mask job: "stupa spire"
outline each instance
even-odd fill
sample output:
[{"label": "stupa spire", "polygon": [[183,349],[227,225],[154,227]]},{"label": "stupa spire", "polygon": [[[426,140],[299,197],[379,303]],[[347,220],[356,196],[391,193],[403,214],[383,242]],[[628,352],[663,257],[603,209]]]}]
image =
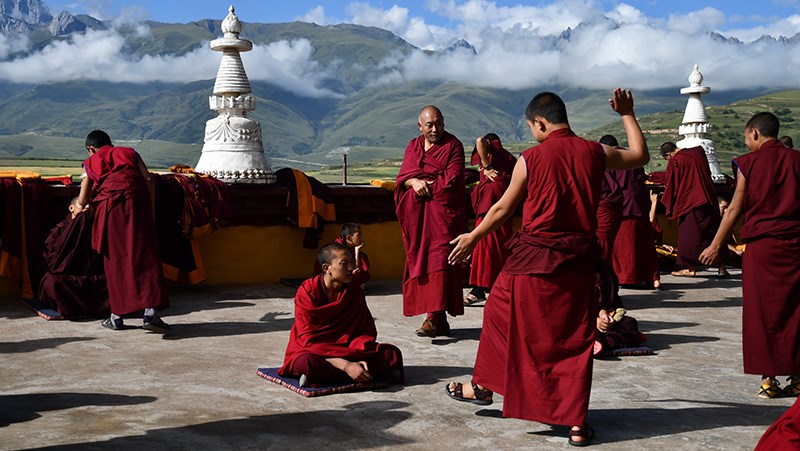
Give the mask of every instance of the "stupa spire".
[{"label": "stupa spire", "polygon": [[725,176],[721,171],[713,140],[706,138],[711,128],[701,95],[711,92],[711,87],[702,86],[704,77],[696,64],[688,79],[690,86],[680,90],[681,94],[689,96],[682,123],[679,129],[679,134],[684,135],[684,139],[675,144],[680,148],[687,148],[699,146],[703,147],[707,157],[713,181],[717,183],[725,183]]},{"label": "stupa spire", "polygon": [[264,154],[262,132],[259,122],[247,117],[247,112],[255,110],[255,99],[239,53],[251,51],[253,46],[251,41],[238,38],[242,30],[242,25],[235,13],[234,6],[229,6],[229,13],[222,23],[223,37],[210,42],[211,50],[222,52],[222,57],[213,90],[213,95],[209,97],[209,104],[211,109],[218,112],[219,116],[206,122],[204,145],[201,156],[195,169],[231,183],[274,183],[275,176],[268,163]]}]

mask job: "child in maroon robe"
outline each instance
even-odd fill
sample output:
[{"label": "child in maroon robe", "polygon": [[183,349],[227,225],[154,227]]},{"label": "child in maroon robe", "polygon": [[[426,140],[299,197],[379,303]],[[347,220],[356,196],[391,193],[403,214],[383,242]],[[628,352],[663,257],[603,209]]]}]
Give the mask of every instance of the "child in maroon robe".
[{"label": "child in maroon robe", "polygon": [[[491,206],[502,197],[510,181],[516,158],[503,147],[499,137],[494,132],[476,139],[476,145],[473,150],[470,163],[480,167],[480,181],[471,194],[473,209],[476,216],[476,226],[481,222]],[[464,297],[464,304],[469,305],[486,300],[486,292],[490,291],[505,262],[507,255],[506,243],[513,233],[511,222],[507,222],[479,243],[474,250],[471,264],[469,282],[473,289]]]},{"label": "child in maroon robe", "polygon": [[[369,269],[370,267],[368,255],[362,250],[365,244],[361,226],[356,223],[344,223],[341,227],[341,234],[333,241],[342,245],[346,246],[353,260],[354,264],[353,278],[352,283],[363,287],[366,282],[370,280],[371,276]],[[312,277],[322,273],[322,266],[318,259],[315,259],[314,271]]]},{"label": "child in maroon robe", "polygon": [[554,93],[540,93],[529,103],[526,113],[527,125],[540,145],[526,150],[517,161],[508,190],[490,209],[483,222],[468,234],[462,234],[450,243],[455,246],[448,259],[454,265],[465,260],[480,240],[512,217],[519,203],[524,200],[522,229],[509,242],[510,254],[485,307],[482,332],[472,382],[467,384],[452,382],[445,387],[449,397],[482,405],[491,403],[493,391],[504,395],[503,416],[570,426],[569,443],[583,447],[592,441],[595,432],[586,425],[592,376],[592,358],[598,309],[595,294],[595,271],[600,254],[596,241],[597,211],[605,168],[626,169],[643,166],[649,159],[646,142],[633,112],[633,99],[629,91],[616,89],[609,104],[622,118],[630,146],[628,151],[579,138],[570,128],[564,102]]},{"label": "child in maroon robe", "polygon": [[[780,124],[775,114],[765,112],[754,115],[745,126],[745,142],[750,152],[733,160],[736,183],[735,192],[711,245],[700,254],[700,261],[706,264],[713,262],[725,250],[732,231],[739,218],[745,215],[739,233],[746,246],[742,259],[742,284],[743,300],[742,323],[743,363],[745,373],[762,375],[759,397],[798,396],[800,392],[800,153],[788,148],[777,140]],[[789,375],[787,387],[782,390],[776,375]]]},{"label": "child in maroon robe", "polygon": [[299,377],[301,386],[323,386],[340,385],[354,382],[363,383],[374,379],[395,383],[404,383],[402,355],[397,346],[376,343],[377,332],[373,318],[366,303],[364,293],[360,286],[353,282],[353,260],[346,246],[334,242],[323,247],[318,255],[322,273],[304,281],[298,290],[295,299],[295,322],[292,328],[286,351],[284,364],[278,372],[282,376]]},{"label": "child in maroon robe", "polygon": [[147,168],[138,153],[132,148],[114,147],[108,134],[100,130],[90,132],[86,139],[86,148],[90,156],[83,163],[86,175],[82,182],[76,209],[78,213],[90,206],[96,212],[92,232],[92,248],[102,255],[106,274],[111,312],[111,316],[102,322],[104,327],[114,330],[124,329],[122,315],[143,310],[143,329],[154,332],[166,333],[169,327],[158,315],[158,310],[168,307],[169,303],[163,284],[163,275],[154,220],[155,208],[154,189]]}]

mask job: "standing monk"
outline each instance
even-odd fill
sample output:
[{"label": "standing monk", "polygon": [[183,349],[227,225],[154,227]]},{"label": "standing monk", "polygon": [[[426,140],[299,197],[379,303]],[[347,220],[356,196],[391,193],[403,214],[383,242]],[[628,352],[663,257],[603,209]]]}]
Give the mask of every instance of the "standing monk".
[{"label": "standing monk", "polygon": [[[674,143],[666,142],[660,148],[662,156],[668,160],[665,187],[661,202],[666,207],[666,215],[669,219],[678,220],[678,250],[677,265],[682,268],[671,273],[676,276],[692,277],[696,275],[696,266],[700,263],[698,259],[700,254],[711,242],[720,223],[720,218],[716,192],[711,176],[705,151],[699,146],[680,150]],[[727,248],[719,252],[718,259],[711,264],[719,267],[719,275],[726,274],[723,262],[727,259]]]},{"label": "standing monk", "polygon": [[169,307],[169,301],[163,286],[163,272],[160,259],[154,219],[155,206],[154,189],[147,169],[139,154],[132,148],[114,147],[108,134],[99,129],[88,134],[85,144],[90,156],[83,163],[87,176],[83,179],[76,207],[78,213],[90,205],[96,213],[92,231],[92,246],[103,258],[111,310],[111,316],[102,322],[103,326],[115,330],[123,329],[122,315],[143,310],[143,329],[165,334],[169,327],[158,315],[158,310]]},{"label": "standing monk", "polygon": [[[491,206],[501,198],[509,184],[516,160],[514,156],[503,147],[500,138],[495,133],[491,133],[477,139],[471,158],[471,165],[479,165],[480,177],[479,183],[472,191],[472,203],[476,218],[476,227],[481,222]],[[477,245],[473,253],[469,282],[473,287],[470,293],[465,297],[464,304],[468,305],[485,300],[485,293],[491,289],[505,262],[507,255],[505,244],[513,234],[512,224],[509,220]]]},{"label": "standing monk", "polygon": [[396,212],[400,226],[406,257],[403,280],[403,312],[406,317],[427,313],[421,328],[416,331],[417,336],[434,337],[451,333],[446,313],[456,316],[464,313],[462,296],[462,268],[449,265],[447,259],[451,249],[450,240],[466,230],[465,211],[466,198],[464,173],[465,163],[463,145],[455,136],[445,131],[443,115],[437,107],[428,104],[419,112],[418,125],[422,135],[411,140],[405,152],[404,159],[398,176],[395,194]]},{"label": "standing monk", "polygon": [[451,383],[445,387],[452,398],[482,404],[490,404],[493,390],[504,396],[503,416],[570,426],[569,444],[584,446],[591,442],[595,433],[586,423],[592,376],[592,355],[598,308],[594,290],[599,251],[596,241],[597,211],[605,168],[626,169],[645,165],[649,159],[645,141],[634,114],[631,92],[617,88],[610,102],[612,108],[621,115],[631,150],[610,147],[578,137],[570,130],[565,105],[556,94],[546,92],[536,95],[526,108],[527,125],[540,145],[526,150],[516,164],[508,191],[490,210],[481,224],[470,233],[456,237],[449,261],[456,263],[465,260],[479,241],[512,217],[520,201],[524,199],[522,229],[509,241],[510,255],[485,307],[482,333],[474,370],[474,378],[470,384]]},{"label": "standing monk", "polygon": [[779,122],[775,115],[765,112],[754,115],[745,126],[745,142],[750,152],[732,160],[737,182],[734,195],[711,245],[701,253],[700,261],[710,265],[720,252],[727,249],[727,242],[735,225],[743,213],[744,219],[739,234],[747,246],[742,258],[742,279],[743,301],[742,321],[744,373],[763,375],[759,395],[763,398],[773,398],[782,394],[775,375],[792,375],[783,395],[794,396],[800,395],[800,154],[778,142]]},{"label": "standing monk", "polygon": [[[606,169],[605,171],[597,214],[597,231],[596,233],[601,250],[601,257],[610,264],[611,262],[614,245],[618,232],[622,218],[623,200],[622,188],[618,179],[618,171],[611,169]],[[618,147],[618,143],[615,137],[611,135],[606,135],[600,138],[599,142],[607,146]]]}]

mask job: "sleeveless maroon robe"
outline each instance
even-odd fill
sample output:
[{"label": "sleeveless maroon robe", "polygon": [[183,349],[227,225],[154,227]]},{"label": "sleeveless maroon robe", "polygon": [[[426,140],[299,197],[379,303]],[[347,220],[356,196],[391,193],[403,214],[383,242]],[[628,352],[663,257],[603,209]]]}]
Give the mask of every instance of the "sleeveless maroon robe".
[{"label": "sleeveless maroon robe", "polygon": [[[461,266],[448,264],[447,259],[451,250],[450,241],[466,230],[465,208],[466,196],[464,173],[465,163],[463,145],[455,136],[447,132],[425,153],[424,148],[425,139],[423,135],[411,140],[406,150],[402,165],[396,180],[397,184],[395,192],[396,213],[400,225],[406,258],[403,279],[403,315],[410,316],[439,311],[446,311],[452,315],[462,315],[464,311],[462,296],[463,279]],[[405,188],[404,183],[412,177],[433,182],[429,187],[433,198],[419,198],[413,190]]]},{"label": "sleeveless maroon robe", "polygon": [[510,255],[485,306],[483,328],[474,370],[474,381],[504,396],[503,416],[552,424],[579,425],[586,422],[592,376],[592,354],[597,313],[594,276],[600,249],[596,242],[597,210],[605,164],[605,157],[601,145],[578,137],[568,129],[554,130],[542,144],[523,152],[528,172],[527,193],[523,208],[523,228],[509,242]]},{"label": "sleeveless maroon robe", "polygon": [[[343,358],[350,361],[367,361],[373,377],[379,377],[396,367],[403,375],[402,356],[397,348],[392,345],[376,343],[377,331],[362,288],[352,282],[343,286],[333,301],[329,303],[323,281],[324,276],[320,274],[304,281],[299,288],[295,297],[295,320],[285,354],[284,364],[277,372],[282,376],[295,376],[306,373],[307,359],[303,356],[310,354],[322,358]],[[334,374],[342,372],[334,368]],[[340,382],[348,382],[346,377]],[[331,365],[326,362],[322,366]],[[325,373],[330,372],[322,368]]]},{"label": "sleeveless maroon robe", "polygon": [[618,172],[618,180],[622,188],[623,201],[622,212],[622,218],[615,242],[611,261],[613,269],[618,278],[620,284],[640,284],[654,281],[660,279],[657,254],[653,245],[653,234],[652,225],[649,220],[650,199],[648,190],[645,184],[647,177],[642,167]]},{"label": "sleeveless maroon robe", "polygon": [[[666,208],[667,218],[678,220],[678,265],[684,267],[701,265],[698,259],[700,254],[712,241],[721,221],[716,193],[705,153],[701,146],[680,150],[668,161],[665,190],[661,201]],[[714,262],[715,266],[727,258],[727,248],[721,250],[718,259]]]},{"label": "sleeveless maroon robe", "polygon": [[[505,245],[513,233],[511,220],[507,222],[480,241],[473,250],[470,272],[469,283],[474,286],[491,289],[504,264],[507,257],[507,251]],[[516,160],[514,156],[503,147],[499,141],[490,141],[490,161],[492,166],[498,173],[493,182],[489,181],[481,170],[479,183],[472,191],[472,203],[476,218],[476,228],[491,206],[499,200],[508,187]],[[473,150],[470,165],[477,165],[481,163],[477,150]]]},{"label": "sleeveless maroon robe", "polygon": [[742,261],[742,282],[743,300],[742,323],[744,372],[748,374],[769,375],[800,375],[800,153],[785,147],[775,139],[763,144],[759,150],[733,159],[734,169],[740,171],[745,179],[744,218],[739,234],[747,245]]},{"label": "sleeveless maroon robe", "polygon": [[148,308],[163,309],[170,305],[163,284],[163,272],[159,255],[157,234],[154,223],[152,205],[146,182],[139,169],[140,155],[133,148],[104,146],[82,163],[87,174],[94,182],[92,206],[96,214],[92,232],[92,247],[103,257],[112,314],[123,315]]}]

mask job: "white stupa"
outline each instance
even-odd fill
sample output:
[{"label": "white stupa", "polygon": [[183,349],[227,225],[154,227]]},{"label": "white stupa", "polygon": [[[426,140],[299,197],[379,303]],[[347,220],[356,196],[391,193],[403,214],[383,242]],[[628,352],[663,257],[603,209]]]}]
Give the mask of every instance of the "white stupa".
[{"label": "white stupa", "polygon": [[675,144],[680,148],[688,148],[700,146],[704,149],[714,183],[725,183],[725,177],[720,168],[714,142],[706,137],[711,127],[701,96],[710,92],[711,88],[702,85],[703,77],[696,64],[689,77],[690,87],[680,89],[681,94],[689,96],[682,124],[679,128],[679,134],[684,135],[684,139]]},{"label": "white stupa", "polygon": [[255,120],[247,117],[247,112],[255,109],[255,99],[239,53],[252,50],[253,45],[251,41],[239,39],[242,28],[241,22],[234,13],[234,7],[230,5],[228,14],[220,26],[225,36],[210,42],[211,49],[223,53],[212,96],[209,97],[210,108],[218,112],[219,116],[206,122],[204,144],[201,156],[195,169],[230,183],[274,183],[275,176],[264,155],[261,125]]}]

